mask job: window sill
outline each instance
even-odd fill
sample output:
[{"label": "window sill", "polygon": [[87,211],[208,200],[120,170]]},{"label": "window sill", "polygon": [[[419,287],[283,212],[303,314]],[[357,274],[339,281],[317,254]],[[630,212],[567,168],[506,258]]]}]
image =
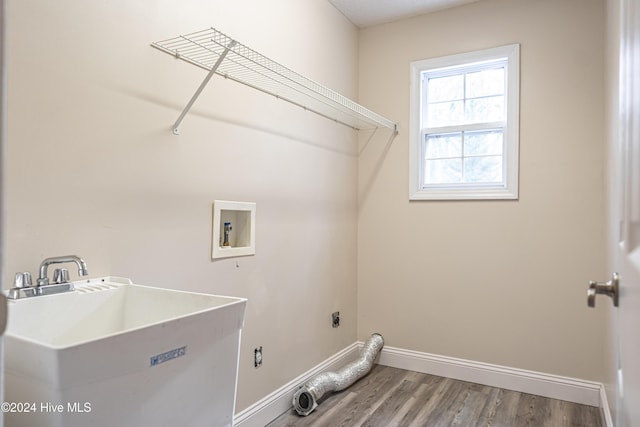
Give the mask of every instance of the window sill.
[{"label": "window sill", "polygon": [[420,190],[410,193],[409,198],[410,201],[430,200],[517,200],[518,196],[517,192],[507,188],[488,188],[484,189],[474,188],[461,188],[459,189],[445,188],[440,189],[436,188],[425,190]]}]

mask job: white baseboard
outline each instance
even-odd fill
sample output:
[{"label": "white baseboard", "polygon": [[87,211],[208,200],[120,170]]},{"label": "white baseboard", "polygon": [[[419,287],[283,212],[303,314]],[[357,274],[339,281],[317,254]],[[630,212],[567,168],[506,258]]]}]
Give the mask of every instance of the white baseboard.
[{"label": "white baseboard", "polygon": [[600,383],[507,367],[407,350],[385,346],[380,354],[378,363],[383,365],[460,380],[553,398],[598,407],[600,406]]},{"label": "white baseboard", "polygon": [[[604,385],[600,383],[514,368],[407,350],[385,346],[382,350],[377,361],[377,364],[465,381],[557,399],[601,408],[600,409],[604,427],[613,427],[611,416]],[[359,348],[363,346],[364,342],[358,342]]]},{"label": "white baseboard", "polygon": [[602,384],[600,391],[600,408],[602,424],[605,427],[614,427],[614,425],[609,407],[608,400],[604,384]]},{"label": "white baseboard", "polygon": [[352,361],[358,356],[360,347],[357,341],[324,361],[315,367],[294,379],[254,404],[235,415],[233,425],[240,427],[263,427],[288,410],[293,408],[293,395],[297,389],[312,378],[319,374],[324,372],[337,371],[343,366]]},{"label": "white baseboard", "polygon": [[[602,383],[571,378],[555,375],[437,355],[385,346],[382,350],[376,362],[382,365],[491,386],[582,404],[599,407],[605,427],[613,427],[605,391]],[[319,373],[337,370],[357,357],[364,343],[356,342],[239,413],[235,415],[234,426],[249,427],[262,427],[292,407],[293,393],[303,384]]]}]

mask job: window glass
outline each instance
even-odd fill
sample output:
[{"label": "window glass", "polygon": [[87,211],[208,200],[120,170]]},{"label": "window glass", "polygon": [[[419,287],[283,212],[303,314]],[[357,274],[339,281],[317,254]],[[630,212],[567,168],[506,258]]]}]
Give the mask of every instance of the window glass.
[{"label": "window glass", "polygon": [[465,87],[464,76],[460,75],[452,75],[454,76],[438,77],[429,79],[428,88],[428,98],[430,103],[437,103],[445,101],[449,101],[460,100],[464,98],[464,93]]},{"label": "window glass", "polygon": [[483,131],[465,132],[464,147],[464,151],[466,156],[479,155],[502,155],[503,151],[503,132],[500,130],[489,130],[487,131]]},{"label": "window glass", "polygon": [[440,127],[458,124],[463,122],[465,117],[465,105],[464,100],[459,100],[457,101],[450,101],[431,103],[427,105],[428,117],[427,122],[429,127]]},{"label": "window glass", "polygon": [[465,123],[483,123],[495,122],[504,120],[504,98],[502,95],[491,97],[467,99],[465,103]]},{"label": "window glass", "polygon": [[452,134],[441,134],[431,135],[427,137],[427,140],[425,152],[425,158],[429,159],[459,157],[462,155],[462,133],[454,133]]},{"label": "window glass", "polygon": [[457,183],[462,181],[462,163],[461,159],[438,159],[434,160],[427,160],[425,163],[425,183],[434,184],[444,184]]},{"label": "window glass", "polygon": [[470,98],[474,98],[498,95],[504,94],[505,84],[505,70],[503,66],[499,68],[491,69],[468,73],[466,75],[466,95]]},{"label": "window glass", "polygon": [[464,182],[473,183],[497,183],[502,182],[502,156],[481,156],[477,157],[470,157],[464,158]]}]

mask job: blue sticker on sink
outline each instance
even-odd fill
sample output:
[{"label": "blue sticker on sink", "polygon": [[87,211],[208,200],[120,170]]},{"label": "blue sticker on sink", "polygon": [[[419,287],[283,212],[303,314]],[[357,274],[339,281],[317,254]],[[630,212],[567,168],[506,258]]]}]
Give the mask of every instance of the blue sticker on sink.
[{"label": "blue sticker on sink", "polygon": [[182,346],[184,347],[177,348],[157,355],[150,357],[150,366],[155,366],[160,364],[185,355],[187,346]]}]

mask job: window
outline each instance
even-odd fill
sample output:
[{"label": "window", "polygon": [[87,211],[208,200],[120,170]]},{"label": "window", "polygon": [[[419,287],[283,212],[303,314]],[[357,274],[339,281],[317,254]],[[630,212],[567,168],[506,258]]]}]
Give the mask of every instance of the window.
[{"label": "window", "polygon": [[419,61],[411,62],[410,187],[410,200],[447,199],[518,199],[518,151],[519,77],[519,44],[475,52]]}]

